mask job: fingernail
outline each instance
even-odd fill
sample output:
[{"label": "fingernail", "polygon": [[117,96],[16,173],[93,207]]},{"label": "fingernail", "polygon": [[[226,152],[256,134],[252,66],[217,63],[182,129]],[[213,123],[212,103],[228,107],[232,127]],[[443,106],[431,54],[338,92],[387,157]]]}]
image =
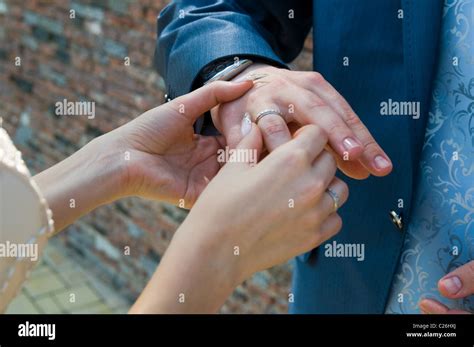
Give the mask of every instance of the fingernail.
[{"label": "fingernail", "polygon": [[390,167],[390,163],[387,159],[382,156],[379,155],[375,157],[374,161],[376,168],[380,170],[385,169],[389,167]]},{"label": "fingernail", "polygon": [[361,147],[361,145],[354,139],[350,137],[348,137],[343,140],[343,145],[346,150],[349,151],[355,148]]},{"label": "fingernail", "polygon": [[459,292],[462,287],[462,283],[459,277],[455,276],[454,276],[441,280],[441,283],[448,292],[453,295]]},{"label": "fingernail", "polygon": [[245,113],[241,124],[241,132],[243,136],[246,136],[251,130],[252,126],[252,122],[250,118],[250,114],[249,113]]}]

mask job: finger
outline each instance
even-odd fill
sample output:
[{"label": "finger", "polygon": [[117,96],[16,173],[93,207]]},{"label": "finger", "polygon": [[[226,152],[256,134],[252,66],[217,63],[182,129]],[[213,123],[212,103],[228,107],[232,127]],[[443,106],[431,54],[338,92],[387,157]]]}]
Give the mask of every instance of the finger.
[{"label": "finger", "polygon": [[256,124],[250,122],[251,129],[247,134],[243,134],[243,138],[236,147],[231,157],[234,156],[230,164],[241,165],[239,166],[247,167],[252,166],[257,164],[259,156],[262,151],[263,144],[261,132]]},{"label": "finger", "polygon": [[326,241],[334,236],[339,232],[342,227],[342,219],[337,213],[333,213],[328,216],[328,217],[321,225],[319,229],[319,234],[321,238],[319,243],[322,243]]},{"label": "finger", "polygon": [[334,155],[337,163],[337,167],[346,175],[354,179],[362,180],[368,178],[370,175],[370,173],[358,160],[354,161],[350,161],[345,158],[342,158],[335,153],[329,145],[324,148],[329,152]]},{"label": "finger", "polygon": [[474,294],[474,261],[472,261],[458,268],[442,278],[438,283],[438,288],[441,294],[446,297],[454,299],[468,296]]},{"label": "finger", "polygon": [[429,314],[446,314],[449,309],[448,307],[441,303],[435,300],[429,299],[423,299],[419,304],[420,309],[422,313]]},{"label": "finger", "polygon": [[327,191],[323,196],[322,200],[320,202],[316,207],[317,208],[329,215],[337,211],[347,200],[349,195],[349,191],[346,183],[340,179],[336,177],[332,180],[327,189],[330,189],[337,197],[337,208],[336,207],[336,203],[334,199]]},{"label": "finger", "polygon": [[295,132],[291,141],[285,144],[285,148],[291,152],[303,151],[307,154],[309,162],[312,163],[318,155],[320,155],[324,148],[327,143],[328,137],[324,130],[320,127],[316,125],[308,125],[303,127],[302,127]]},{"label": "finger", "polygon": [[242,131],[242,124],[244,117],[244,112],[241,111],[245,106],[240,101],[228,102],[230,103],[221,104],[212,109],[211,112],[213,122],[216,128],[225,137],[228,148],[234,149],[243,138]]},{"label": "finger", "polygon": [[454,309],[450,309],[445,305],[433,299],[423,299],[419,304],[420,309],[422,313],[427,314],[469,314],[471,313],[463,310]]},{"label": "finger", "polygon": [[388,156],[377,143],[367,128],[363,123],[358,116],[352,109],[348,102],[341,96],[333,86],[321,77],[319,83],[314,83],[309,86],[309,89],[327,103],[330,107],[336,111],[362,144],[364,148],[363,152],[359,159],[364,166],[375,176],[384,176],[391,172],[393,166]]},{"label": "finger", "polygon": [[334,156],[325,150],[317,157],[317,159],[313,162],[313,166],[311,170],[311,175],[317,178],[322,181],[323,189],[327,189],[330,184],[333,180],[337,169],[336,162]]},{"label": "finger", "polygon": [[270,114],[265,116],[259,120],[258,125],[262,132],[265,145],[269,152],[271,152],[284,143],[289,142],[292,138],[291,134],[285,121],[280,115],[276,114]]},{"label": "finger", "polygon": [[313,93],[304,92],[302,95],[304,101],[300,103],[295,111],[294,118],[301,124],[317,124],[323,128],[327,133],[329,138],[329,143],[333,149],[339,156],[348,158],[348,160],[355,160],[360,157],[364,149],[362,144],[353,132],[334,109],[323,100]]},{"label": "finger", "polygon": [[245,94],[253,85],[253,81],[232,82],[216,81],[200,88],[188,94],[179,97],[163,105],[163,106],[175,116],[180,115],[185,122],[192,124],[200,116],[215,106],[219,104],[231,101]]}]

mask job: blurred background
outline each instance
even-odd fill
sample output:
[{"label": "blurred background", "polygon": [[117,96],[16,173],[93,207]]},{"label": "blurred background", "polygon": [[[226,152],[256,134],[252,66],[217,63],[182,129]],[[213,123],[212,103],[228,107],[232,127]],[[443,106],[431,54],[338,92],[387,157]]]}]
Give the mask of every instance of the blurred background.
[{"label": "blurred background", "polygon": [[[164,83],[153,67],[157,15],[168,2],[163,0],[0,0],[0,115],[3,119],[3,126],[12,138],[33,174],[48,168],[71,154],[92,139],[125,123],[147,110],[163,103]],[[97,209],[51,239],[40,264],[33,272],[18,296],[6,313],[125,313],[141,291],[158,264],[174,232],[186,215],[186,211],[166,204],[131,197]],[[223,313],[287,313],[291,274],[291,264],[286,264],[257,274],[237,289],[222,308]],[[54,104],[65,99],[72,101],[94,101],[96,117],[92,119],[83,116],[59,117],[54,114]],[[301,55],[291,65],[298,70],[312,70],[312,46],[310,36]],[[123,250],[130,248],[130,255]]]}]

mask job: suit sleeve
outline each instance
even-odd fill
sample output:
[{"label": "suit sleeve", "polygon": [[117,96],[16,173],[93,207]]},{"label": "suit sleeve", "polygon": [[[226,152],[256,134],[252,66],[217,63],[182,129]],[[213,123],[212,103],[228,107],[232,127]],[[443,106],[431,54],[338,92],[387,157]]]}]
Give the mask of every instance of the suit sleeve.
[{"label": "suit sleeve", "polygon": [[158,36],[155,57],[155,65],[166,82],[168,93],[172,98],[189,92],[192,88],[194,80],[205,66],[217,59],[236,56],[253,58],[259,61],[265,61],[273,65],[285,67],[284,63],[293,60],[301,50],[312,23],[312,0],[295,0],[291,1],[281,0],[182,0],[173,2],[163,9],[158,18]]}]

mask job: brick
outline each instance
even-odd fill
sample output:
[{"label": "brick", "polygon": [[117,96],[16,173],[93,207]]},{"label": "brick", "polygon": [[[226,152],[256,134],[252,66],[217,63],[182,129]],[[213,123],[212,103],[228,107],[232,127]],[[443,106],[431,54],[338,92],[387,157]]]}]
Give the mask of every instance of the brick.
[{"label": "brick", "polygon": [[95,234],[95,247],[99,252],[103,252],[108,257],[115,260],[119,260],[121,258],[122,254],[119,250],[110,243],[107,239],[102,236],[97,234],[96,236]]},{"label": "brick", "polygon": [[103,9],[78,3],[79,2],[73,2],[71,8],[71,9],[75,10],[76,14],[76,16],[81,16],[90,19],[99,21],[103,21],[104,15]]},{"label": "brick", "polygon": [[105,50],[107,54],[118,57],[122,59],[126,56],[127,56],[127,49],[123,44],[110,40],[106,39],[104,43],[104,50]]},{"label": "brick", "polygon": [[22,38],[22,43],[31,50],[36,51],[38,48],[38,43],[36,39],[34,37],[26,35],[23,35]]},{"label": "brick", "polygon": [[50,66],[41,64],[39,67],[39,75],[45,78],[45,79],[49,79],[59,86],[63,86],[66,85],[66,79],[64,75],[55,71]]},{"label": "brick", "polygon": [[107,5],[107,8],[111,10],[120,14],[127,14],[129,5],[133,1],[131,0],[124,0],[120,1],[108,0],[106,1]]},{"label": "brick", "polygon": [[63,32],[63,26],[61,22],[37,14],[29,11],[24,12],[24,18],[26,23],[33,26],[36,26],[49,32],[59,35]]},{"label": "brick", "polygon": [[56,58],[63,64],[69,64],[70,60],[70,55],[68,51],[67,50],[59,49],[56,52]]}]

